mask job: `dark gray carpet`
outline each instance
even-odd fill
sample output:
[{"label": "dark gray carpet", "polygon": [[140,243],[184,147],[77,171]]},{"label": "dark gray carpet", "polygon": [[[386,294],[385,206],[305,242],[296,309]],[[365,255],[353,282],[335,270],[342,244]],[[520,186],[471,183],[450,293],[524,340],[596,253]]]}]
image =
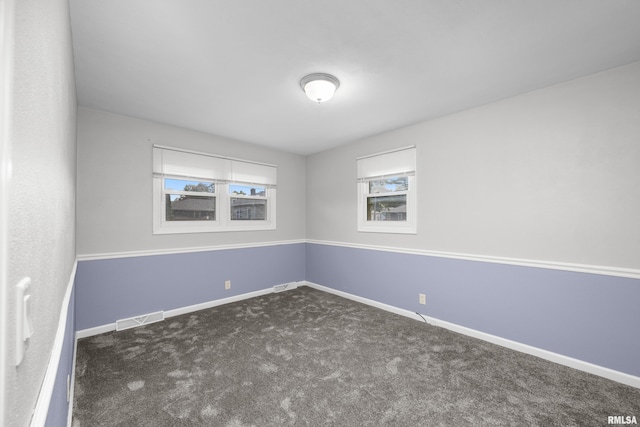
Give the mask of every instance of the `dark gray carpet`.
[{"label": "dark gray carpet", "polygon": [[387,312],[306,287],[175,317],[134,329],[82,339],[78,341],[73,427],[114,426],[372,426],[384,425],[405,426],[511,426],[528,425],[551,426],[606,426],[609,415],[640,415],[640,390]]}]

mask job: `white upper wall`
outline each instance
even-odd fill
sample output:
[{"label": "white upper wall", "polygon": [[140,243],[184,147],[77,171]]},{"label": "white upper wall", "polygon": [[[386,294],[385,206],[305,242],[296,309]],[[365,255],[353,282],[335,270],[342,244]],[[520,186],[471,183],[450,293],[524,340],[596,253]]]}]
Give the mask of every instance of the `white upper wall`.
[{"label": "white upper wall", "polygon": [[[68,4],[67,0],[26,0],[12,2],[15,11],[14,28],[2,29],[14,32],[12,79],[7,83],[11,101],[4,119],[11,127],[7,141],[11,154],[11,171],[8,180],[8,227],[7,312],[0,314],[7,319],[7,346],[3,342],[0,350],[6,354],[5,376],[0,383],[4,390],[7,401],[4,410],[0,412],[0,425],[25,426],[29,424],[50,358],[63,302],[75,261],[76,99]],[[24,277],[31,277],[31,290],[33,333],[20,367],[15,368],[16,332],[15,285]]]},{"label": "white upper wall", "polygon": [[[524,259],[640,269],[640,74],[640,62],[626,66],[358,141],[307,158],[307,239]],[[417,145],[418,213],[418,235],[357,233],[356,202],[356,157],[411,144]]]},{"label": "white upper wall", "polygon": [[[296,240],[305,239],[305,161],[304,157],[233,140],[148,121],[80,107],[78,114],[78,151],[77,248],[79,256],[144,251],[164,250]],[[277,229],[270,231],[247,231],[158,235],[152,235],[152,144],[164,145],[277,165]]]}]

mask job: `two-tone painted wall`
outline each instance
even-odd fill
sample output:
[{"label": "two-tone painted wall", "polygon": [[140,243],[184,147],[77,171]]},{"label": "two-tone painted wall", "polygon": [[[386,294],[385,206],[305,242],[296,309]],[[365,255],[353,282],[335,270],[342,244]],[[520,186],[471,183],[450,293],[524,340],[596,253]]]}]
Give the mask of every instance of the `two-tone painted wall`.
[{"label": "two-tone painted wall", "polygon": [[[58,320],[63,309],[69,281],[75,262],[76,113],[77,107],[68,1],[63,0],[3,1],[0,7],[0,21],[2,62],[0,76],[1,119],[0,171],[0,308],[0,426],[27,426],[43,392],[43,378],[52,364],[50,358],[57,341]],[[16,285],[26,277],[30,278],[31,316],[33,333],[25,345],[20,336],[18,316],[22,302],[18,301]],[[64,379],[70,372],[70,364],[60,374]],[[20,361],[18,348],[26,349]]]},{"label": "two-tone painted wall", "polygon": [[[111,328],[115,321],[161,311],[169,312],[270,289],[277,285],[303,281],[305,277],[305,242],[276,243],[239,247],[232,249],[224,248],[152,255],[105,259],[85,260],[79,263],[76,279],[76,330],[80,331],[103,327]],[[225,281],[230,281],[232,289],[225,289]]]},{"label": "two-tone painted wall", "polygon": [[[250,144],[165,125],[84,108],[80,108],[78,128],[78,265],[76,297],[76,328],[80,330],[111,324],[117,320],[152,312],[172,310],[258,291],[280,284],[304,280],[305,194],[305,157],[267,149]],[[152,234],[152,149],[153,143],[277,165],[277,230],[159,235]],[[231,289],[225,290],[226,280],[231,280]]]},{"label": "two-tone painted wall", "polygon": [[[307,218],[307,251],[306,276],[308,281],[496,336],[640,377],[640,136],[640,63],[636,63],[359,141],[307,157]],[[412,144],[417,148],[418,230],[415,236],[357,232],[356,157]],[[426,294],[427,305],[418,305],[419,293]]]},{"label": "two-tone painted wall", "polygon": [[[501,339],[492,341],[543,357],[547,351],[640,378],[640,342],[638,338],[640,322],[640,279],[466,259],[330,244],[307,244],[306,281],[426,316]],[[569,361],[550,358],[556,361],[627,383],[640,385],[637,379],[612,376],[603,371]],[[543,351],[529,351],[522,346],[512,346],[507,341],[533,347]],[[418,295],[426,294],[428,304],[420,306]]]},{"label": "two-tone painted wall", "polygon": [[[640,201],[638,185],[640,176],[640,62],[615,69],[369,138],[307,157],[306,239],[328,241],[518,259],[640,269]],[[418,230],[416,236],[358,232],[356,225],[356,157],[414,144],[417,152]]]},{"label": "two-tone painted wall", "polygon": [[[82,108],[78,112],[78,262],[73,310],[76,331],[98,332],[118,320],[160,310],[174,312],[265,291],[278,283],[303,282],[412,313],[492,339],[568,359],[625,377],[636,385],[640,376],[640,309],[640,199],[637,187],[640,177],[640,62],[613,70],[366,139],[305,158],[174,127]],[[277,231],[153,236],[152,232],[151,146],[155,143],[278,164]],[[414,236],[357,232],[356,157],[411,144],[417,147],[418,231]],[[417,303],[420,292],[427,296],[426,306]],[[232,289],[224,291],[224,280],[232,281]]]}]

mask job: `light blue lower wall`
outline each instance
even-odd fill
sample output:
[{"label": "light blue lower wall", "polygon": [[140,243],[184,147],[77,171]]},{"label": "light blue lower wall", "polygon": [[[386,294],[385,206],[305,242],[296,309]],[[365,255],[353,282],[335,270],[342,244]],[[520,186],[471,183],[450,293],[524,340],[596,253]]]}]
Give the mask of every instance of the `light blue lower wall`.
[{"label": "light blue lower wall", "polygon": [[[265,289],[280,284],[304,280],[521,343],[640,377],[640,341],[637,336],[640,323],[640,280],[594,274],[427,256],[311,243],[298,243],[250,248],[86,261],[78,262],[75,292],[75,331],[111,324],[120,319],[157,311],[175,309]],[[418,293],[427,294],[427,305],[418,304]],[[232,280],[232,290],[224,291],[224,280]],[[63,357],[62,364],[72,359]]]},{"label": "light blue lower wall", "polygon": [[[311,282],[483,332],[640,377],[640,341],[638,333],[640,325],[640,280],[592,274],[409,254],[317,244],[306,244],[306,280]],[[427,305],[419,305],[419,292],[427,295]]]},{"label": "light blue lower wall", "polygon": [[67,376],[72,377],[75,341],[75,331],[74,327],[75,321],[74,292],[72,289],[66,316],[64,338],[54,386],[49,405],[45,426],[50,427],[66,426],[69,413],[69,403],[67,400]]},{"label": "light blue lower wall", "polygon": [[[162,310],[166,311],[265,289],[280,284],[305,280],[305,243],[268,246],[198,252],[83,261],[79,261],[76,278],[75,301],[77,331],[113,323],[117,320]],[[231,280],[231,290],[224,290],[224,280]]]},{"label": "light blue lower wall", "polygon": [[[640,280],[584,273],[444,258],[328,245],[299,243],[249,248],[86,261],[79,261],[67,319],[65,338],[56,381],[47,418],[47,426],[67,425],[68,407],[66,400],[66,378],[72,369],[75,332],[113,323],[117,320],[160,310],[170,310],[265,289],[280,284],[304,280],[504,338],[636,376],[640,376],[640,341],[637,336],[640,325]],[[418,293],[427,294],[427,305],[418,304]],[[224,280],[232,280],[232,290],[224,291]]]},{"label": "light blue lower wall", "polygon": [[[211,301],[268,288],[278,284],[301,281],[305,278],[305,243],[167,255],[147,256],[78,262],[75,279],[66,316],[64,339],[54,386],[46,418],[46,426],[57,427],[67,425],[69,406],[67,399],[67,376],[72,374],[76,331],[112,323],[119,319],[161,310],[168,310]],[[232,280],[232,289],[224,290],[224,280]]]}]

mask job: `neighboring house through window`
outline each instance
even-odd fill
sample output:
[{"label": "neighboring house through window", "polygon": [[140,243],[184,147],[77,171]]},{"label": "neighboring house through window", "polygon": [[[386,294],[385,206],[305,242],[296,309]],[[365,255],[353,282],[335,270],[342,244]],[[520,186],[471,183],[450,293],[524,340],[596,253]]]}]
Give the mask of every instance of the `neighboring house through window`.
[{"label": "neighboring house through window", "polygon": [[153,150],[153,234],[185,233],[254,230],[271,230],[276,228],[276,184],[277,170],[276,166],[244,160],[230,158],[169,147],[154,145]]}]

